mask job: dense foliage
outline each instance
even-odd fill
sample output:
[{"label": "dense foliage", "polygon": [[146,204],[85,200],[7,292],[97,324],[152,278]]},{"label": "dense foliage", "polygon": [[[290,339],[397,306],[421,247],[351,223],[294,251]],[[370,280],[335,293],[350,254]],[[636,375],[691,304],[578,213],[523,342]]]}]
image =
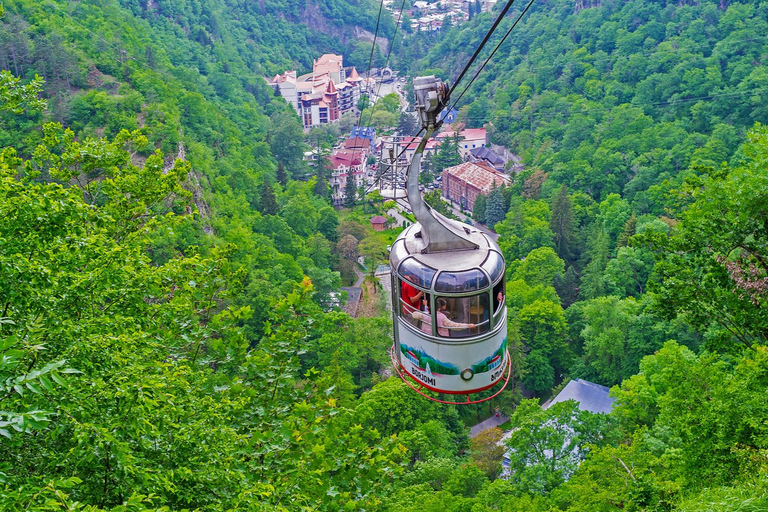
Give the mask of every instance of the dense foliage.
[{"label": "dense foliage", "polygon": [[[467,94],[459,118],[471,126],[487,125],[493,140],[521,154],[526,169],[476,204],[475,219],[495,228],[507,262],[508,344],[514,364],[512,388],[488,404],[452,408],[425,401],[385,371],[391,335],[386,315],[352,318],[339,310],[339,285],[358,280],[358,255],[375,271],[396,231],[373,232],[367,220],[393,206],[370,197],[340,213],[328,204],[327,168],[310,169],[301,157],[307,141],[323,152],[339,134],[332,129],[303,134],[297,117],[267,86],[262,76],[310,64],[325,51],[344,52],[350,63],[365,66],[372,45],[348,35],[356,28],[375,30],[377,4],[356,0],[235,2],[123,1],[63,3],[15,0],[5,3],[0,42],[0,123],[0,463],[0,508],[11,510],[588,510],[711,510],[768,507],[766,406],[768,314],[768,131],[754,121],[764,120],[764,5],[755,3],[539,2]],[[410,34],[395,42],[398,64],[447,76],[475,47],[491,18],[473,6],[472,21],[439,34]],[[608,416],[581,412],[572,401],[541,409],[540,401],[557,392],[572,377],[611,386],[616,406]],[[468,440],[467,427],[498,409],[510,416],[508,437],[493,429]],[[408,126],[391,97],[377,108],[383,124]],[[456,141],[450,140],[428,165],[435,169],[456,163]],[[368,299],[384,301],[373,279],[365,281]],[[386,12],[379,30],[387,36],[395,27]]]},{"label": "dense foliage", "polygon": [[[511,426],[525,426],[508,440],[512,474],[507,482],[492,482],[499,509],[667,509],[687,496],[684,507],[691,507],[697,496],[712,508],[755,491],[757,508],[765,505],[764,431],[746,426],[760,424],[766,412],[750,406],[734,424],[719,426],[718,414],[688,404],[688,400],[744,410],[729,398],[714,398],[711,393],[734,393],[751,404],[749,386],[765,377],[767,250],[766,239],[766,130],[754,122],[763,120],[765,40],[759,31],[768,23],[765,6],[755,2],[537,2],[464,96],[458,120],[470,127],[486,126],[492,141],[519,153],[525,166],[508,189],[497,189],[476,203],[473,218],[495,228],[508,265],[507,286],[511,336],[519,337],[519,374],[525,389],[544,399],[575,377],[614,387],[618,406],[597,438],[581,441],[577,433],[592,420],[554,420],[524,401],[512,417]],[[476,47],[496,13],[490,13],[438,35],[414,34],[403,46],[399,64],[415,74],[434,73],[448,80]],[[433,484],[435,494],[421,503],[456,510],[489,504],[481,490],[472,501],[450,506],[458,497]],[[698,367],[716,365],[723,373],[704,383],[695,376]],[[520,12],[521,5],[501,25],[488,45],[492,48]],[[548,432],[555,422],[577,438],[565,439]],[[672,412],[678,407],[691,412],[690,417]],[[701,490],[708,486],[725,486],[716,492]],[[433,46],[423,58],[417,48]],[[712,430],[691,432],[693,425]]]}]

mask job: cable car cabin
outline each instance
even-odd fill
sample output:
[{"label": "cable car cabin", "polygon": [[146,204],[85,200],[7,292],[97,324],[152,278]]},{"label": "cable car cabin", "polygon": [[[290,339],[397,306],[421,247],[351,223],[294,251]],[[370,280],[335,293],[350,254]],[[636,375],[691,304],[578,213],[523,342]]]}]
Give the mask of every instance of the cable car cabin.
[{"label": "cable car cabin", "polygon": [[456,231],[461,231],[477,248],[424,253],[425,246],[420,223],[413,224],[400,235],[390,250],[395,342],[392,359],[400,373],[404,372],[425,388],[441,393],[466,395],[491,388],[500,381],[506,382],[505,371],[508,365],[504,275],[505,264],[497,244],[485,234],[458,222],[446,219]]},{"label": "cable car cabin", "polygon": [[[506,346],[506,312],[504,292],[505,265],[498,246],[482,232],[447,218],[432,209],[421,197],[418,179],[421,158],[427,142],[439,126],[438,115],[448,102],[448,86],[434,76],[413,78],[415,105],[425,134],[414,153],[407,172],[406,190],[409,204],[418,222],[403,231],[392,246],[390,253],[395,341],[391,354],[396,371],[412,388],[429,399],[445,403],[475,403],[489,400],[492,396],[471,400],[468,395],[488,389],[501,382],[508,383],[510,368]],[[422,393],[422,388],[451,395],[466,395],[465,401],[442,400]]]}]

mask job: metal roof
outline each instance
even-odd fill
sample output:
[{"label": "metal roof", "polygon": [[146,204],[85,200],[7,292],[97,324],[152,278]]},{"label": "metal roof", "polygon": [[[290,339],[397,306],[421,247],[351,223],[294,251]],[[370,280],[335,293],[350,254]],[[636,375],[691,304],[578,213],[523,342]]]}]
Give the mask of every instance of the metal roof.
[{"label": "metal roof", "polygon": [[506,162],[492,150],[484,146],[476,148],[472,149],[470,152],[473,156],[477,158],[482,159],[489,161],[492,165],[502,165]]},{"label": "metal roof", "polygon": [[609,413],[613,407],[614,398],[609,396],[609,388],[604,386],[580,379],[576,379],[570,381],[565,387],[547,406],[547,408],[554,404],[568,400],[575,400],[579,405],[579,410],[595,413]]}]

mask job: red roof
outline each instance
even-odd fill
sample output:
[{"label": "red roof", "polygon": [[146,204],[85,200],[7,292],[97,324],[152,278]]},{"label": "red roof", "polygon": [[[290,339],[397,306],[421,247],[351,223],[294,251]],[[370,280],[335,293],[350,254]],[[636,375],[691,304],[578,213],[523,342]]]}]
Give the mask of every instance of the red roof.
[{"label": "red roof", "polygon": [[344,145],[344,149],[361,149],[368,150],[370,147],[370,140],[366,138],[355,137],[345,140]]},{"label": "red roof", "polygon": [[337,169],[340,166],[350,167],[356,165],[360,165],[362,162],[362,154],[359,150],[356,151],[346,150],[338,150],[330,156],[331,165],[333,169]]},{"label": "red roof", "polygon": [[373,224],[386,224],[387,220],[386,218],[380,215],[377,215],[370,219],[370,223]]}]

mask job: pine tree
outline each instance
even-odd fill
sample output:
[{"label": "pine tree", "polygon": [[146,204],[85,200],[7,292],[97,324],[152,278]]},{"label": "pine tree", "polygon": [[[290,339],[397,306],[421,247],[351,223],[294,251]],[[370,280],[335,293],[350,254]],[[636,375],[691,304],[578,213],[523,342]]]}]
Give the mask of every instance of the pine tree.
[{"label": "pine tree", "polygon": [[435,173],[440,173],[444,169],[462,163],[462,158],[459,150],[460,138],[458,133],[453,136],[442,140],[432,160],[435,168]]},{"label": "pine tree", "polygon": [[354,177],[351,169],[346,179],[345,188],[345,196],[343,201],[343,205],[347,208],[351,208],[354,206],[356,198],[356,192],[357,192],[354,181]]},{"label": "pine tree", "polygon": [[435,169],[433,152],[428,152],[422,161],[422,167],[424,171],[430,173],[435,174]]},{"label": "pine tree", "polygon": [[278,213],[279,209],[273,188],[269,181],[265,180],[261,188],[260,205],[259,211],[264,215],[275,215]]},{"label": "pine tree", "polygon": [[331,194],[329,185],[323,173],[318,173],[317,179],[313,190],[314,194],[324,199],[329,199]]},{"label": "pine tree", "polygon": [[279,162],[277,167],[276,178],[279,183],[284,186],[288,183],[288,176],[284,166],[282,162]]},{"label": "pine tree", "polygon": [[550,228],[554,235],[555,248],[559,257],[570,264],[573,260],[573,247],[575,240],[575,222],[571,200],[568,194],[566,185],[562,185],[557,196],[552,205],[552,215],[550,221]]},{"label": "pine tree", "polygon": [[413,114],[406,112],[401,112],[398,123],[397,129],[400,135],[405,136],[412,136],[416,134],[418,130],[417,123],[416,119]]},{"label": "pine tree", "polygon": [[589,262],[583,272],[579,294],[580,298],[585,299],[592,299],[600,296],[605,295],[606,289],[604,277],[604,272],[608,262],[610,247],[610,238],[606,231],[601,228],[597,228],[597,231],[590,241],[587,251],[589,258]]},{"label": "pine tree", "polygon": [[579,287],[579,278],[573,266],[569,266],[564,274],[557,274],[553,281],[554,288],[560,298],[562,307],[566,309],[572,304],[578,300]]},{"label": "pine tree", "polygon": [[488,196],[486,203],[486,223],[491,229],[495,224],[504,220],[506,213],[504,206],[504,200],[502,192],[500,189],[494,186]]},{"label": "pine tree", "polygon": [[486,196],[480,193],[475,199],[473,207],[473,219],[478,222],[482,223],[486,223],[486,213],[487,203]]},{"label": "pine tree", "polygon": [[628,239],[636,233],[637,219],[633,211],[630,217],[625,224],[623,231],[618,239],[617,245],[617,249],[628,245]]}]

